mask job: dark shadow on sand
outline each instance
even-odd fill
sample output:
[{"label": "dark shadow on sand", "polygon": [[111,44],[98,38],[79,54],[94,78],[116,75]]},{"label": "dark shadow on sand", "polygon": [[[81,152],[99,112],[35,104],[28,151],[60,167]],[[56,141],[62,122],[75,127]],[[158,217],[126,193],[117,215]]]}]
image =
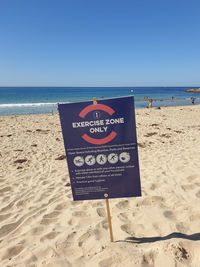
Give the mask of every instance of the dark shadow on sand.
[{"label": "dark shadow on sand", "polygon": [[180,238],[189,240],[194,241],[199,241],[200,239],[200,233],[196,233],[191,235],[187,235],[182,233],[176,232],[175,232],[168,235],[161,237],[144,237],[140,238],[134,237],[129,237],[124,240],[119,240],[115,242],[124,242],[140,244],[141,243],[152,243],[154,242],[168,240],[174,238]]}]

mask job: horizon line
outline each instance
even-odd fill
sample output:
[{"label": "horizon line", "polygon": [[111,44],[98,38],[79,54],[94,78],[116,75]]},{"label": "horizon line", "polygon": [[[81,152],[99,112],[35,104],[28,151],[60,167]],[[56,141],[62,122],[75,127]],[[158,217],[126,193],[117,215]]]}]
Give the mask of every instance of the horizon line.
[{"label": "horizon line", "polygon": [[14,85],[0,85],[0,89],[2,87],[45,87],[43,88],[48,87],[92,87],[90,88],[95,87],[138,87],[136,88],[141,87],[200,87],[200,85],[151,85],[145,86],[139,85],[141,86],[133,85],[102,85],[104,86],[98,85],[88,85],[90,86],[84,85],[52,85]]}]

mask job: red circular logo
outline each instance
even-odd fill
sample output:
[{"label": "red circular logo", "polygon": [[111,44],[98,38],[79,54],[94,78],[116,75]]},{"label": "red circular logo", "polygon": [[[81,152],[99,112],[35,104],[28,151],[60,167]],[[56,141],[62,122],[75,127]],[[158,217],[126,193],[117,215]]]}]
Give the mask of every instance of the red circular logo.
[{"label": "red circular logo", "polygon": [[[100,104],[92,104],[86,107],[79,113],[79,117],[84,118],[89,112],[94,111],[100,110],[104,111],[110,115],[113,115],[115,111],[113,109],[106,105]],[[115,138],[117,134],[115,131],[112,131],[107,137],[99,139],[96,139],[91,137],[86,134],[82,135],[82,138],[87,142],[92,144],[99,145],[105,144],[109,142]]]}]

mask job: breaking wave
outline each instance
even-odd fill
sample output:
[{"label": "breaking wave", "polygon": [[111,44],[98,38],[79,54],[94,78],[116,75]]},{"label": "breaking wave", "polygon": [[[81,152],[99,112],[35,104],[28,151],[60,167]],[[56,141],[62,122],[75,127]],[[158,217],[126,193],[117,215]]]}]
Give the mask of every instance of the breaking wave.
[{"label": "breaking wave", "polygon": [[54,106],[58,103],[10,103],[8,104],[0,104],[0,108],[3,107],[7,108],[6,107],[12,108],[10,107],[32,107],[47,106]]}]

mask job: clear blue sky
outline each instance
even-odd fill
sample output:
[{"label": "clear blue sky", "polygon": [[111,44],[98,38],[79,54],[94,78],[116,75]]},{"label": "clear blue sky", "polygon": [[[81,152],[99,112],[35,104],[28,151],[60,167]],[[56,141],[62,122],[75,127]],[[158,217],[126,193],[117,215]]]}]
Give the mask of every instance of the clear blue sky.
[{"label": "clear blue sky", "polygon": [[200,0],[194,0],[58,0],[0,0],[0,86],[110,86],[200,86]]}]

